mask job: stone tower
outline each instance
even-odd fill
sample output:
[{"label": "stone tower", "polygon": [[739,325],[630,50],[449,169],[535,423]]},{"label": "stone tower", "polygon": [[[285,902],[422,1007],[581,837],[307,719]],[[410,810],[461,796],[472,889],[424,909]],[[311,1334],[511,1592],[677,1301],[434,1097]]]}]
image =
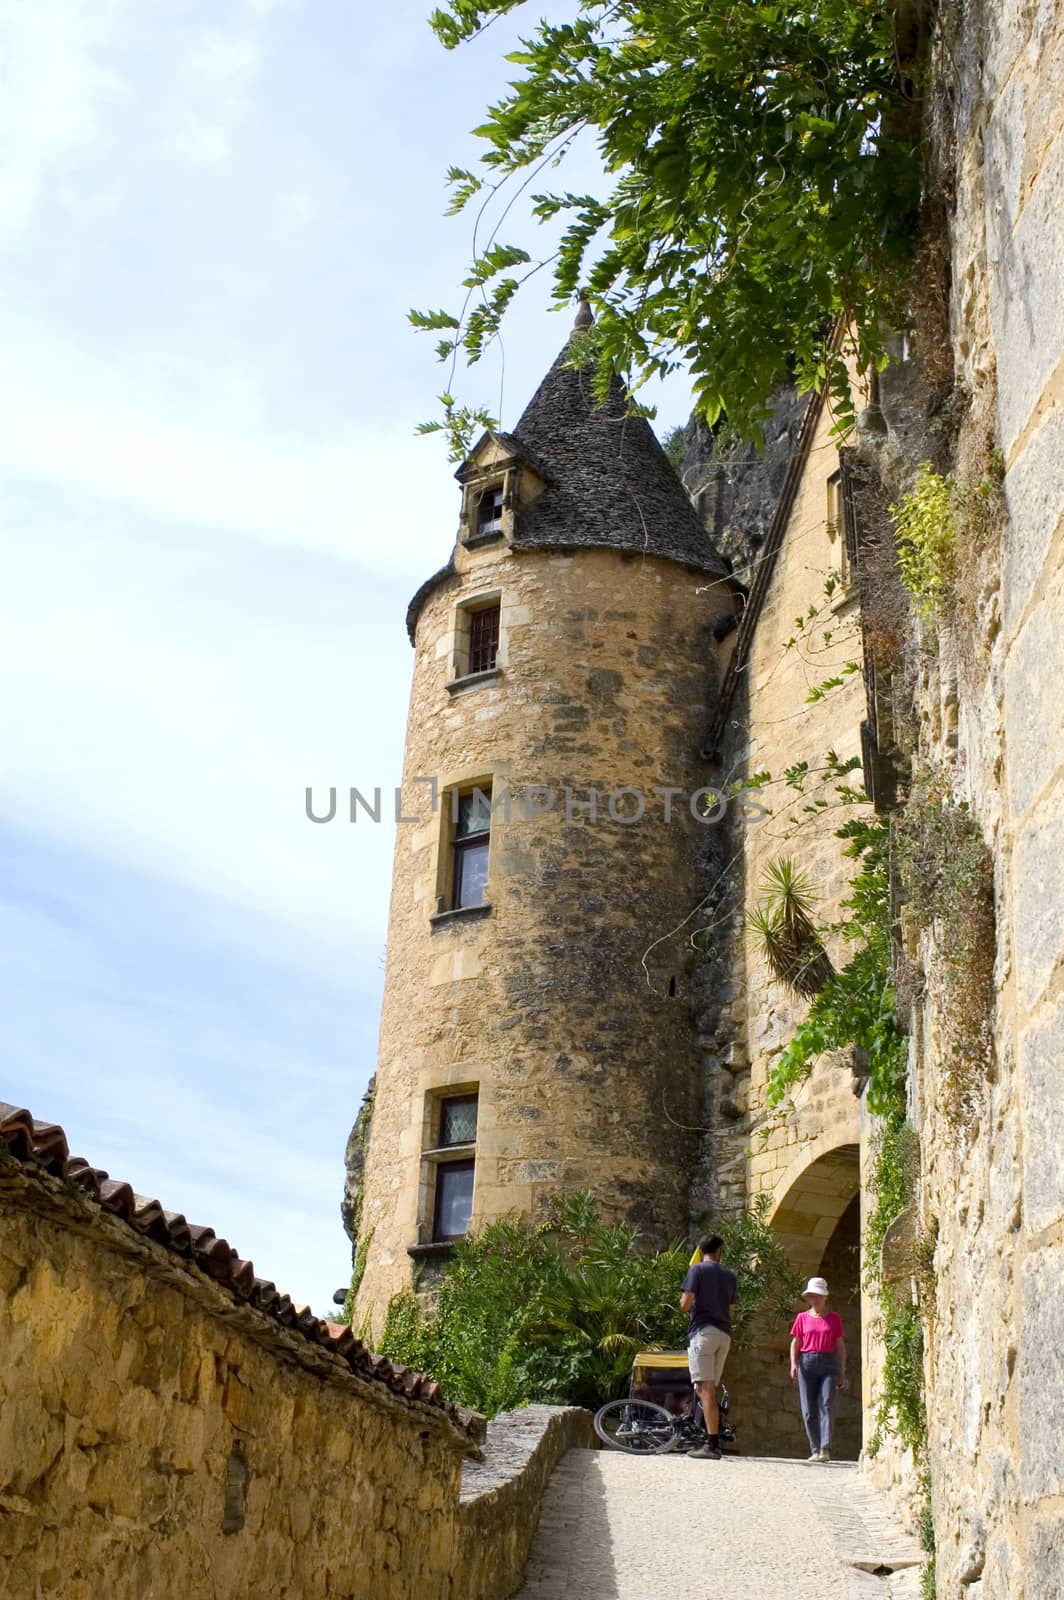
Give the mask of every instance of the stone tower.
[{"label": "stone tower", "polygon": [[[417,591],[407,614],[415,655],[404,768],[403,818],[398,825],[375,1099],[350,1144],[348,1206],[366,1255],[358,1312],[380,1315],[391,1294],[413,1282],[414,1268],[446,1259],[456,1235],[507,1212],[535,1213],[556,1195],[587,1187],[606,1216],[628,1219],[659,1243],[686,1228],[686,1183],[702,1102],[691,1021],[689,914],[703,891],[698,867],[706,840],[703,745],[718,670],[714,626],[735,610],[737,594],[645,418],[628,415],[620,384],[596,407],[589,370],[573,364],[568,346],[555,362],[512,433],[486,433],[457,474],[463,492],[458,537],[449,562]],[[583,306],[573,335],[591,320]]]}]

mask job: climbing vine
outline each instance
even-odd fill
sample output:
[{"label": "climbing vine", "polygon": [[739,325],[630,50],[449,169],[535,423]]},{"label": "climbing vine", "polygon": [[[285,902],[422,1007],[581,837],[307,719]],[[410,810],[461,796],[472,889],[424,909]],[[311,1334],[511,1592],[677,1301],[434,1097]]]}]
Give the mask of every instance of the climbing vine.
[{"label": "climbing vine", "polygon": [[941,607],[952,586],[956,568],[957,522],[951,481],[933,470],[929,462],[924,462],[919,468],[914,485],[889,511],[896,533],[898,571],[917,615],[927,620]]},{"label": "climbing vine", "polygon": [[929,769],[916,778],[906,807],[895,824],[896,855],[909,915],[918,929],[935,934],[936,1031],[942,1085],[941,1106],[948,1120],[958,1127],[969,1122],[993,1062],[993,1015],[996,930],[992,860],[978,823],[967,804],[953,799],[946,774]]},{"label": "climbing vine", "polygon": [[866,1053],[869,1109],[881,1114],[893,1105],[905,1073],[907,1042],[896,1020],[891,968],[888,862],[888,826],[884,821],[851,817],[835,834],[845,842],[845,855],[861,863],[841,908],[845,915],[827,929],[855,947],[850,960],[824,983],[789,1043],[772,1067],[766,1093],[766,1106],[776,1108],[809,1073],[823,1052],[853,1047]]},{"label": "climbing vine", "polygon": [[991,451],[988,472],[976,480],[963,482],[936,472],[928,461],[920,464],[912,488],[888,509],[895,530],[897,569],[916,615],[928,623],[954,602],[962,557],[970,557],[986,544],[996,520],[1003,514],[1001,487],[1003,464],[999,451]]}]

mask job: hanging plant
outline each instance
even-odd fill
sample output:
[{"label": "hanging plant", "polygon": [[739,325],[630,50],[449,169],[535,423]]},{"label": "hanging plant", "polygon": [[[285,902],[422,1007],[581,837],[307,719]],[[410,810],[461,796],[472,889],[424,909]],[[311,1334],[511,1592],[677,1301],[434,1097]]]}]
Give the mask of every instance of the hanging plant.
[{"label": "hanging plant", "polygon": [[815,998],[834,975],[834,969],[813,919],[815,897],[811,885],[788,858],[780,858],[767,869],[763,882],[763,897],[747,917],[747,923],[774,975],[797,995],[807,999]]}]

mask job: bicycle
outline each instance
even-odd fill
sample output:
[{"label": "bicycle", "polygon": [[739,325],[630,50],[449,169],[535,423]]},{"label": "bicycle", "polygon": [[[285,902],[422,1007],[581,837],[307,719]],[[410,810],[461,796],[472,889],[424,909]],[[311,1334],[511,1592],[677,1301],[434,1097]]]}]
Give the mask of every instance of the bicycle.
[{"label": "bicycle", "polygon": [[[676,1450],[683,1452],[705,1445],[707,1436],[700,1403],[692,1394],[689,1401],[677,1412],[647,1399],[628,1397],[607,1403],[595,1414],[594,1425],[597,1436],[607,1447],[635,1455],[663,1454]],[[728,1392],[722,1383],[718,1392],[721,1418],[718,1434],[721,1445],[735,1443],[735,1428],[725,1420],[730,1409]]]}]

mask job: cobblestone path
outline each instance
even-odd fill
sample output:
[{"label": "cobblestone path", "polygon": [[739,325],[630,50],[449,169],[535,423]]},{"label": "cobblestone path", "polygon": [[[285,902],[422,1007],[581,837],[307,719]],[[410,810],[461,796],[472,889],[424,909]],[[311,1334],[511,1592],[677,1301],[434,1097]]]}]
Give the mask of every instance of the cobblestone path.
[{"label": "cobblestone path", "polygon": [[573,1450],[563,1459],[549,1486],[524,1585],[515,1600],[718,1600],[917,1600],[921,1554],[851,1463],[816,1465],[783,1460],[726,1456],[721,1462],[690,1460],[681,1455],[639,1459],[611,1451]]}]

